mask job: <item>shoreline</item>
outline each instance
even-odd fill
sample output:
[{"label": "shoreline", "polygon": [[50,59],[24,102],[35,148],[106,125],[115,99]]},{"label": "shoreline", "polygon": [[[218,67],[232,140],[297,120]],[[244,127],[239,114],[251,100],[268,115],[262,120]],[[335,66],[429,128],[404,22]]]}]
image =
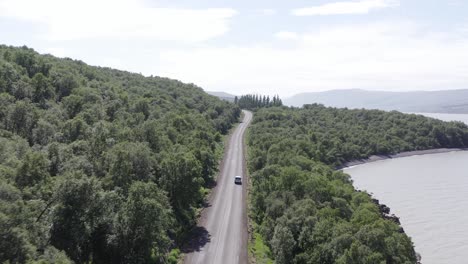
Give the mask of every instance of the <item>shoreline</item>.
[{"label": "shoreline", "polygon": [[408,157],[413,156],[444,153],[463,151],[467,151],[468,148],[438,148],[436,149],[420,150],[412,151],[408,151],[390,155],[373,155],[365,159],[356,160],[347,162],[337,167],[337,170],[341,170],[347,168],[353,167],[355,166],[373,162],[390,159]]},{"label": "shoreline", "polygon": [[[468,151],[468,148],[439,148],[433,149],[412,151],[408,151],[390,155],[373,155],[368,158],[364,159],[347,162],[337,168],[337,170],[342,170],[356,166],[374,162],[379,161],[397,158],[401,158],[415,156],[435,154],[448,153],[453,152]],[[391,221],[395,222],[400,228],[399,232],[405,233],[409,236],[404,229],[403,225],[400,221],[400,217],[392,213],[390,208],[385,204],[381,203],[378,199],[375,198],[374,194],[369,193],[365,190],[358,190],[355,186],[353,181],[353,186],[357,192],[362,192],[367,193],[374,203],[378,208],[382,218]],[[413,243],[413,247],[417,258],[417,264],[421,264],[422,257],[420,253],[416,251]],[[346,171],[343,172],[349,175]]]}]

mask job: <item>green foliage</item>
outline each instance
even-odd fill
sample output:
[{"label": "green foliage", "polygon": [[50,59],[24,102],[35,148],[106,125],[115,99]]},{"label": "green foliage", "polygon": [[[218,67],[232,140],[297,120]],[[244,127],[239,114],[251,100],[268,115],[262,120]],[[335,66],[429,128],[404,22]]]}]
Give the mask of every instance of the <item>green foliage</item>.
[{"label": "green foliage", "polygon": [[238,100],[237,95],[234,100],[235,104],[239,105],[239,107],[245,109],[254,110],[260,108],[271,107],[275,107],[282,106],[282,100],[278,97],[280,96],[274,96],[270,101],[270,97],[268,96],[257,95],[249,94],[250,95],[245,95],[241,96]]},{"label": "green foliage", "polygon": [[254,117],[248,136],[249,154],[248,162],[252,185],[251,195],[252,217],[263,240],[271,249],[272,255],[277,263],[416,263],[416,255],[411,241],[395,222],[385,219],[377,206],[368,194],[355,191],[349,176],[334,169],[348,161],[365,158],[377,154],[386,155],[406,151],[446,147],[468,147],[468,126],[458,122],[448,123],[415,115],[369,110],[355,110],[328,108],[321,105],[308,105],[303,108],[275,108],[259,109]]},{"label": "green foliage", "polygon": [[108,176],[114,185],[127,190],[133,181],[156,181],[155,176],[153,171],[156,166],[156,162],[149,148],[145,144],[139,143],[135,143],[123,142],[113,147],[109,152],[109,161],[110,167]]},{"label": "green foliage", "polygon": [[198,87],[165,78],[151,77],[106,68],[92,67],[80,61],[60,59],[47,55],[40,55],[27,47],[17,48],[1,45],[0,50],[0,238],[0,262],[25,263],[168,263],[170,257],[169,252],[194,222],[196,208],[203,198],[203,191],[215,175],[222,146],[222,135],[227,133],[240,115],[239,107],[206,94]]},{"label": "green foliage", "polygon": [[265,246],[265,244],[262,237],[259,233],[255,232],[253,234],[253,242],[249,244],[249,253],[251,253],[255,259],[256,263],[263,264],[271,264],[274,262],[271,258],[271,254],[270,250],[266,244]]},{"label": "green foliage", "polygon": [[281,264],[288,263],[293,256],[295,245],[295,241],[293,235],[289,229],[279,224],[275,227],[274,234],[271,240],[272,249],[275,256],[276,263]]},{"label": "green foliage", "polygon": [[93,178],[88,178],[82,175],[71,175],[60,184],[53,199],[56,200],[52,220],[52,227],[50,231],[51,239],[51,244],[60,250],[64,250],[71,259],[77,263],[83,263],[89,261],[92,254],[94,237],[101,227],[106,224],[106,218],[107,210],[112,210],[112,197],[107,196],[104,192],[97,179]]},{"label": "green foliage", "polygon": [[168,264],[177,264],[179,260],[180,256],[181,253],[179,249],[174,249],[170,251],[169,255],[167,260]]},{"label": "green foliage", "polygon": [[183,148],[178,148],[168,153],[164,153],[161,165],[161,175],[160,182],[161,186],[168,194],[171,203],[175,211],[178,220],[187,224],[184,226],[189,226],[193,223],[189,223],[194,219],[195,211],[191,209],[203,198],[199,190],[203,186],[204,182],[202,175],[202,167],[200,163],[192,153]]},{"label": "green foliage", "polygon": [[168,231],[172,225],[171,212],[167,198],[163,191],[154,183],[134,182],[130,188],[127,200],[118,214],[116,226],[119,259],[112,262],[127,263],[146,263],[150,262],[163,263],[169,250],[170,242]]},{"label": "green foliage", "polygon": [[[348,161],[366,158],[372,155],[387,155],[407,151],[440,148],[462,148],[468,146],[468,139],[467,126],[460,122],[446,122],[417,115],[410,115],[397,112],[385,112],[377,110],[354,110],[330,108],[315,104],[316,105],[307,105],[302,109],[292,109],[286,110],[282,108],[261,109],[254,120],[263,130],[252,130],[252,143],[258,146],[263,153],[268,152],[268,158],[263,157],[258,165],[274,164],[278,163],[284,165],[291,163],[290,159],[285,159],[284,156],[293,156],[295,160],[300,156],[322,162],[330,165],[339,166]],[[298,155],[290,155],[296,150]],[[261,133],[262,137],[258,137],[257,133]],[[298,146],[293,149],[289,146]]]},{"label": "green foliage", "polygon": [[32,96],[33,102],[37,103],[42,106],[45,106],[47,100],[48,100],[54,97],[54,92],[52,87],[48,78],[41,73],[40,72],[36,74],[35,74],[33,78],[31,80],[33,87],[34,88]]},{"label": "green foliage", "polygon": [[32,138],[31,131],[36,127],[39,117],[39,110],[28,100],[22,100],[7,104],[7,112],[3,120],[4,128],[22,137],[27,139],[32,143]]},{"label": "green foliage", "polygon": [[36,152],[30,152],[24,157],[22,165],[18,169],[15,181],[17,186],[21,188],[34,185],[39,183],[45,180],[48,176],[48,167],[49,165],[47,159],[43,154]]}]

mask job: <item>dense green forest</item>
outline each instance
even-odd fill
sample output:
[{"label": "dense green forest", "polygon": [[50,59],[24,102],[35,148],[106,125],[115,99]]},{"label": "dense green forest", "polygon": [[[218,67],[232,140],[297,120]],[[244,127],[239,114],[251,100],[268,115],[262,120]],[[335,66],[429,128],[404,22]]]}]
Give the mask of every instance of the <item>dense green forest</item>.
[{"label": "dense green forest", "polygon": [[39,54],[30,49],[0,46],[0,262],[23,263],[167,263],[169,250],[178,245],[189,228],[193,225],[196,212],[204,197],[206,187],[212,180],[222,153],[223,137],[237,120],[240,114],[239,107],[205,94],[199,87],[164,78],[150,77],[107,68],[91,67],[80,61]]},{"label": "dense green forest", "polygon": [[223,148],[223,137],[238,119],[241,107],[257,110],[248,138],[251,179],[251,214],[263,241],[269,246],[276,263],[415,263],[416,257],[411,241],[396,222],[387,218],[367,193],[355,191],[348,175],[334,169],[348,161],[364,158],[374,154],[391,154],[405,151],[446,147],[468,147],[468,127],[458,122],[447,123],[419,116],[390,112],[328,108],[320,105],[307,105],[301,109],[281,107],[281,98],[255,95],[242,96],[234,105],[208,95],[196,86],[164,78],[152,77],[105,68],[89,66],[80,61],[39,54],[30,49],[0,46],[0,262],[21,263],[171,263],[177,259],[170,251],[184,242],[185,236],[194,223],[197,210],[202,204],[208,186],[212,183]]},{"label": "dense green forest", "polygon": [[330,108],[315,104],[299,108],[289,108],[283,107],[259,109],[255,114],[248,138],[249,154],[248,162],[252,187],[250,192],[251,216],[255,224],[256,240],[262,240],[271,250],[271,256],[278,264],[289,263],[351,263],[362,264],[385,263],[389,264],[404,263],[416,263],[416,256],[411,240],[402,230],[397,221],[386,216],[388,211],[380,209],[368,194],[356,191],[349,176],[334,168],[348,161],[369,157],[374,154],[389,154],[405,151],[437,148],[468,147],[468,126],[459,122],[444,122],[422,116],[372,110],[354,110]]},{"label": "dense green forest", "polygon": [[259,108],[273,107],[282,106],[282,100],[278,97],[280,96],[273,96],[272,100],[269,96],[254,94],[249,94],[247,95],[242,95],[239,99],[236,95],[234,98],[234,103],[238,105],[241,109],[246,109],[253,110]]}]

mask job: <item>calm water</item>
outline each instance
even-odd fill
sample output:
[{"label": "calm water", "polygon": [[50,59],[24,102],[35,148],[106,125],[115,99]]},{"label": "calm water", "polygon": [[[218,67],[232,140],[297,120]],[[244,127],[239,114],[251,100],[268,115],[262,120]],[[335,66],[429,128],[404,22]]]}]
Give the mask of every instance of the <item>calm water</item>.
[{"label": "calm water", "polygon": [[[391,212],[400,217],[401,223],[408,235],[412,237],[417,252],[422,254],[422,264],[459,264],[468,263],[468,151],[455,152],[408,157],[374,162],[345,169],[352,177],[357,189],[366,190],[391,208]],[[446,120],[468,121],[468,115],[430,114],[423,114]]]},{"label": "calm water", "polygon": [[425,116],[439,119],[445,121],[460,121],[465,123],[468,124],[468,114],[454,114],[436,113],[414,113],[417,114],[423,115]]}]

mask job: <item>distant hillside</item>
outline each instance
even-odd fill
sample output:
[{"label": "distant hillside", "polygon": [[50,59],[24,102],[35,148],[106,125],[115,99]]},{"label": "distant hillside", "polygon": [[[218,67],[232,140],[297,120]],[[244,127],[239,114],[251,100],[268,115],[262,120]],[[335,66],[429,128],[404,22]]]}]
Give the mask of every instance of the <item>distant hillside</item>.
[{"label": "distant hillside", "polygon": [[230,94],[225,92],[207,91],[205,92],[211,95],[215,96],[223,100],[229,101],[230,102],[234,102],[234,99],[236,95]]},{"label": "distant hillside", "polygon": [[371,91],[356,89],[348,90],[335,90],[323,92],[298,94],[284,100],[285,105],[297,106],[301,106],[305,104],[318,103],[334,107],[363,108],[369,109],[394,110],[405,112],[448,113],[468,113],[468,90],[428,91],[406,92],[397,92]]}]

